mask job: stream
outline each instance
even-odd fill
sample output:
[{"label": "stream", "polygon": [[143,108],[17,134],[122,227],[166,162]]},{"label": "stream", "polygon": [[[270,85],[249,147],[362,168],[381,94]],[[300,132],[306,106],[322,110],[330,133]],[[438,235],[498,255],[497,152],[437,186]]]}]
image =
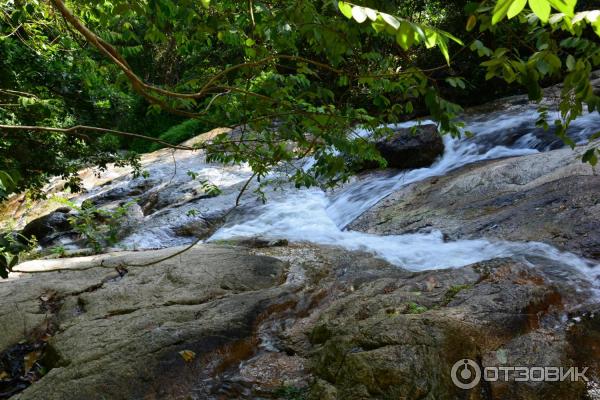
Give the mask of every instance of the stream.
[{"label": "stream", "polygon": [[[104,209],[130,204],[122,225],[122,236],[113,250],[145,250],[193,244],[202,236],[207,243],[226,244],[246,241],[254,250],[242,248],[242,255],[281,257],[287,286],[267,269],[271,282],[264,291],[274,293],[262,298],[262,289],[242,290],[230,289],[227,274],[211,299],[205,298],[202,273],[213,274],[195,267],[196,260],[225,271],[231,261],[210,258],[212,250],[234,255],[240,248],[208,247],[192,249],[192,255],[165,268],[143,268],[121,279],[129,271],[118,269],[115,277],[71,292],[78,296],[77,303],[59,302],[61,315],[74,315],[95,329],[99,320],[110,327],[132,322],[142,333],[136,341],[163,339],[172,332],[174,345],[168,348],[170,358],[182,363],[174,349],[199,349],[197,363],[185,361],[189,383],[189,399],[248,398],[259,399],[279,398],[275,391],[283,381],[288,389],[303,389],[310,370],[307,355],[316,348],[303,343],[304,329],[313,329],[317,316],[330,315],[326,326],[336,328],[338,313],[367,333],[372,324],[388,323],[397,334],[417,335],[411,329],[437,329],[442,334],[449,314],[437,313],[464,290],[475,294],[461,299],[473,312],[476,323],[513,330],[521,335],[505,345],[515,353],[516,340],[538,340],[538,335],[581,326],[594,316],[600,297],[600,264],[541,242],[522,242],[481,238],[450,240],[443,231],[428,228],[404,234],[380,235],[349,229],[357,218],[369,219],[368,211],[394,192],[433,177],[440,177],[466,165],[487,160],[532,155],[565,147],[555,135],[536,127],[537,111],[531,104],[506,102],[499,110],[466,113],[463,118],[468,134],[460,138],[444,137],[445,153],[430,167],[411,170],[379,170],[361,173],[344,186],[331,191],[292,188],[280,170],[271,176],[283,183],[265,189],[268,202],[264,203],[252,192],[259,186],[251,183],[238,208],[232,208],[253,172],[246,166],[227,166],[207,163],[203,153],[165,149],[142,156],[142,166],[148,175],[132,179],[130,169],[111,166],[105,171],[84,170],[81,174],[85,192],[75,195],[63,192],[59,178],[47,187],[51,196],[66,197],[79,204],[87,200]],[[248,324],[248,335],[217,345],[198,345],[219,336],[212,331],[182,342],[183,326],[203,323],[201,318],[216,319],[215,326],[235,327]],[[372,255],[409,271],[447,270],[408,275],[391,267],[379,281],[402,281],[382,287],[348,284],[364,278],[351,269],[374,276],[380,271],[353,260]],[[507,256],[520,262],[499,266],[492,279],[480,282],[462,271],[450,269]],[[600,127],[600,113],[590,113],[579,118],[570,126],[570,136],[583,145]],[[21,225],[60,206],[51,200],[17,208],[12,217]],[[515,185],[546,174],[544,159],[529,170],[491,175]],[[73,231],[61,231],[46,248],[58,245],[77,251],[86,245]],[[227,319],[221,321],[211,314],[214,306],[226,313],[252,300],[257,304],[233,324]],[[304,286],[311,278],[304,262],[337,277],[335,282]],[[481,179],[458,194],[467,196],[478,189],[487,196],[486,175],[479,173]],[[351,349],[366,353],[390,346],[387,337],[380,339],[373,333],[365,337],[382,347]],[[152,293],[147,308],[131,308],[127,291],[133,293],[135,307],[145,293]],[[343,297],[356,291],[361,308],[346,307]],[[201,181],[209,181],[222,191],[217,197],[203,191]],[[38,351],[38,341],[15,348],[15,353]],[[155,315],[140,329],[143,314],[154,312],[164,322],[155,324]],[[437,310],[420,325],[418,315],[428,308]],[[361,254],[297,243],[309,243],[368,253]],[[433,122],[426,120],[397,124],[394,129]],[[596,338],[581,328],[581,337],[594,345]],[[388,298],[379,305],[368,301],[372,295]],[[422,348],[423,344],[408,342],[402,348]],[[538,272],[530,276],[522,273],[531,266]],[[266,262],[262,259],[248,268],[255,270]],[[183,314],[189,322],[170,322]],[[515,218],[515,223],[523,227],[527,221]],[[522,308],[511,309],[513,302],[520,302]],[[27,285],[33,278],[14,281]],[[498,320],[484,318],[489,314],[498,315]],[[570,163],[570,156],[561,158],[559,162]],[[329,258],[318,258],[328,252],[335,253]],[[301,167],[311,168],[310,158]],[[319,248],[318,252],[305,251],[309,247]],[[64,206],[60,214],[73,212]],[[55,340],[65,340],[63,331]],[[39,293],[32,298],[37,306]],[[540,209],[552,213],[551,206]],[[581,212],[580,206],[568,211]]]},{"label": "stream", "polygon": [[[243,237],[257,237],[340,246],[349,250],[360,250],[374,254],[397,266],[414,271],[456,267],[500,257],[544,258],[577,271],[590,282],[597,283],[600,270],[593,262],[559,250],[549,245],[535,242],[513,242],[485,239],[446,241],[442,232],[436,230],[398,235],[381,236],[345,229],[349,224],[384,198],[404,186],[435,176],[440,176],[468,164],[484,160],[527,155],[565,147],[553,133],[536,127],[537,113],[535,106],[522,102],[506,101],[492,112],[471,112],[464,115],[465,130],[473,133],[472,137],[453,138],[444,136],[445,152],[431,167],[405,171],[389,170],[366,173],[341,188],[329,193],[317,188],[299,190],[284,184],[277,190],[267,188],[267,202],[263,203],[252,193],[253,185],[243,197],[241,206],[228,216],[226,223],[215,232],[207,230],[208,242],[226,241]],[[226,166],[206,163],[203,153],[165,149],[142,156],[142,164],[149,176],[132,179],[128,169],[112,167],[100,174],[90,170],[83,173],[84,194],[73,198],[78,203],[88,199],[105,208],[134,200],[127,234],[120,242],[118,247],[131,250],[162,248],[193,243],[199,226],[210,225],[212,220],[217,220],[231,209],[242,187],[251,175],[250,168],[243,166]],[[597,112],[584,115],[572,123],[569,134],[578,143],[585,143],[600,125],[600,116]],[[223,193],[215,197],[208,196],[199,189],[199,180],[207,180],[219,187]],[[400,124],[395,127],[408,127],[419,123],[426,124],[432,121],[422,120]],[[67,248],[73,244],[67,236],[62,242]],[[558,116],[550,112],[549,123]],[[190,177],[190,171],[197,175],[196,181]],[[305,169],[311,165],[307,159]]]},{"label": "stream", "polygon": [[[465,165],[479,161],[507,157],[521,156],[560,148],[563,144],[552,134],[534,126],[537,116],[535,108],[528,106],[515,106],[514,108],[485,115],[476,115],[465,118],[466,129],[474,133],[474,137],[456,139],[449,136],[444,136],[445,154],[430,167],[407,171],[370,174],[367,178],[359,180],[332,196],[318,189],[290,190],[269,200],[266,205],[255,205],[244,211],[214,234],[208,241],[222,240],[239,237],[258,236],[341,246],[350,250],[361,250],[375,254],[398,266],[411,270],[424,270],[438,268],[458,267],[485,260],[501,257],[540,257],[554,260],[578,270],[592,281],[596,281],[600,271],[593,262],[580,258],[573,254],[561,252],[549,245],[533,242],[524,243],[503,241],[471,240],[446,241],[441,231],[382,236],[343,229],[351,222],[388,195],[404,186],[435,176],[439,176]],[[582,116],[571,125],[571,135],[579,143],[584,143],[600,124],[600,115],[594,113]],[[416,123],[409,122],[396,127],[408,127]],[[432,121],[421,121],[424,125]]]}]

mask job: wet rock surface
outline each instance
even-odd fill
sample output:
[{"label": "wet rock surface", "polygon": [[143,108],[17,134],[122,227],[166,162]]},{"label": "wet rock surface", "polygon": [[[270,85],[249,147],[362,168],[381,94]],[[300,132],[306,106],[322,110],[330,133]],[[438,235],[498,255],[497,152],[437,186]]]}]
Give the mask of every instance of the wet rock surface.
[{"label": "wet rock surface", "polygon": [[[373,259],[353,263],[351,254],[341,255],[335,248],[311,254],[317,259],[307,258],[306,249],[291,248],[271,248],[261,251],[287,260],[293,266],[296,260],[305,260],[307,282],[305,294],[315,306],[307,315],[298,314],[295,321],[280,332],[281,347],[289,354],[308,359],[310,383],[303,398],[318,399],[458,399],[541,399],[586,398],[589,389],[585,382],[548,383],[510,382],[484,383],[469,391],[459,389],[452,383],[450,372],[455,362],[465,358],[473,359],[481,368],[495,366],[589,366],[588,377],[593,379],[599,371],[589,352],[596,351],[595,339],[599,328],[590,319],[589,302],[591,294],[554,279],[555,266],[550,261],[538,260],[536,266],[513,259],[496,259],[457,269],[412,273],[387,266]],[[309,266],[321,264],[318,272]]]},{"label": "wet rock surface", "polygon": [[588,303],[589,291],[554,279],[551,261],[538,260],[536,267],[514,259],[498,259],[456,269],[416,273],[403,270],[367,254],[329,247],[294,244],[265,246],[201,245],[155,265],[139,266],[176,253],[175,249],[23,263],[9,281],[0,282],[0,324],[3,328],[0,349],[6,353],[20,343],[43,342],[45,347],[39,362],[46,372],[13,398],[20,399],[196,399],[375,399],[398,398],[548,399],[583,398],[588,388],[581,382],[531,384],[519,382],[483,385],[467,392],[455,388],[450,378],[450,369],[457,360],[470,357],[482,366],[505,365],[590,365],[590,377],[600,372],[594,359],[600,327]]},{"label": "wet rock surface", "polygon": [[600,209],[599,198],[600,178],[591,166],[580,161],[581,154],[588,147],[580,147],[576,152],[566,149],[519,157],[482,162],[466,166],[440,177],[434,177],[405,187],[390,195],[351,224],[349,229],[378,234],[398,234],[439,229],[450,239],[487,237],[515,241],[540,241],[594,259],[600,259],[600,233],[595,227],[600,226]]},{"label": "wet rock surface", "polygon": [[[312,358],[315,373],[322,380],[321,385],[336,394],[335,398],[365,399],[370,398],[446,399],[467,398],[467,393],[452,383],[450,372],[454,363],[464,358],[476,361],[481,367],[504,365],[571,365],[574,361],[565,358],[568,343],[564,333],[565,327],[558,328],[565,305],[559,289],[546,286],[542,278],[527,267],[511,260],[496,260],[452,271],[421,273],[410,279],[379,279],[357,288],[348,297],[336,301],[324,311],[311,333],[311,341],[317,350]],[[581,383],[564,385],[552,384],[532,386],[526,383],[509,382],[498,385],[480,386],[468,393],[468,398],[512,398],[516,399],[543,398],[580,398],[585,392],[585,385]]]},{"label": "wet rock surface", "polygon": [[[409,272],[367,253],[305,243],[261,234],[252,229],[183,251],[183,247],[152,251],[115,253],[79,258],[33,261],[19,265],[9,280],[0,282],[0,398],[31,399],[424,399],[600,399],[600,311],[593,283],[563,259],[515,253],[514,258],[496,258],[455,269]],[[590,258],[600,259],[599,177],[589,165],[579,162],[585,147],[570,149],[471,164],[399,189],[355,221],[348,229],[382,235],[442,230],[439,246],[459,238],[541,241]],[[166,247],[209,237],[227,218],[230,225],[261,212],[251,201],[229,214],[250,173],[247,169],[206,164],[201,153],[162,150],[144,156],[142,163],[151,175],[132,179],[128,171],[114,167],[101,179],[90,170],[81,172],[87,191],[72,198],[110,210],[133,201],[123,226],[121,245],[130,249]],[[588,367],[589,382],[502,382],[484,382],[469,391],[456,388],[450,375],[453,364],[468,357],[480,367],[529,366]],[[400,132],[381,150],[394,168],[409,168],[430,165],[444,150],[436,130],[426,124],[415,138],[408,130]],[[70,232],[66,210],[57,209],[57,203],[40,202],[27,209],[13,197],[6,208],[25,225],[26,234],[39,236],[46,246]],[[468,146],[520,146],[525,140],[527,153],[559,147],[555,139],[525,123],[509,125],[515,130],[498,136],[492,130]],[[344,213],[370,200],[379,185],[360,192],[357,206],[341,208]],[[218,185],[222,193],[215,198],[199,182],[205,179]],[[270,229],[287,217],[291,208],[265,223]],[[389,191],[397,189],[396,172],[389,175]],[[196,140],[208,140],[225,131],[216,130]],[[304,214],[297,225],[313,223]],[[65,195],[55,184],[49,193]],[[423,259],[432,258],[428,248],[421,251]],[[489,116],[481,116],[482,124],[490,127]]]},{"label": "wet rock surface", "polygon": [[[120,233],[118,247],[124,250],[153,249],[176,246],[192,242],[197,238],[209,236],[222,222],[222,218],[234,205],[241,189],[251,174],[247,168],[207,163],[203,151],[192,151],[163,149],[141,156],[142,169],[147,173],[137,177],[132,176],[131,169],[114,166],[103,172],[91,169],[79,171],[83,187],[83,192],[74,194],[63,189],[63,183],[57,177],[45,189],[49,199],[30,203],[22,196],[15,196],[0,205],[0,230],[5,223],[9,229],[25,229],[27,235],[36,235],[42,246],[48,249],[58,244],[70,249],[82,248],[81,238],[72,232],[66,222],[68,215],[64,208],[64,200],[68,200],[79,206],[86,202],[97,208],[110,211],[129,204],[127,216]],[[189,146],[227,132],[229,129],[216,129],[189,140],[183,144]],[[218,196],[206,189],[206,182],[219,188],[220,192]]]},{"label": "wet rock surface", "polygon": [[[50,323],[55,327],[47,340],[46,361],[47,375],[16,397],[26,399],[89,399],[106,397],[115,399],[150,398],[177,398],[180,392],[189,393],[193,381],[181,378],[201,369],[209,372],[204,363],[215,352],[226,352],[228,346],[251,338],[257,318],[273,304],[277,304],[285,292],[278,287],[284,277],[285,264],[277,259],[212,246],[193,250],[156,265],[135,267],[128,264],[143,264],[171,254],[174,250],[40,262],[21,265],[20,270],[30,270],[23,277],[0,283],[0,296],[2,300],[0,349],[7,349],[23,340],[35,341],[47,333],[46,325]],[[178,352],[185,350],[193,351],[198,357],[187,363]],[[51,300],[52,307],[43,306],[43,299]]]},{"label": "wet rock surface", "polygon": [[[442,137],[439,133],[436,125],[432,124],[425,124],[416,126],[412,128],[395,128],[391,134],[378,140],[374,143],[381,156],[386,160],[388,168],[403,169],[401,170],[427,167],[433,164],[444,152],[444,143]],[[350,160],[352,167],[355,171],[363,171],[376,169],[380,167],[378,162],[361,161],[359,162]]]},{"label": "wet rock surface", "polygon": [[32,221],[25,226],[21,233],[28,239],[35,237],[39,244],[44,245],[50,245],[55,242],[66,236],[73,235],[72,227],[69,221],[69,218],[72,214],[72,210],[67,207],[63,207],[56,210],[47,215],[38,218]]},{"label": "wet rock surface", "polygon": [[444,151],[444,144],[441,136],[438,132],[436,125],[430,124],[415,127],[414,130],[410,128],[397,129],[390,137],[382,139],[376,143],[376,147],[382,156],[388,163],[388,167],[400,169],[410,169],[426,167],[431,165]]}]

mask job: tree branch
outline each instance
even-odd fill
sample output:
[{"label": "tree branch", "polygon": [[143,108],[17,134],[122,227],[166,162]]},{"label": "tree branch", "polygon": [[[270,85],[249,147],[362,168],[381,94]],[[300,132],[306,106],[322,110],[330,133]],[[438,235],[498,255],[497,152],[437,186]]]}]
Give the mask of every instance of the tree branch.
[{"label": "tree branch", "polygon": [[51,0],[52,4],[73,27],[84,36],[87,41],[93,45],[121,69],[132,84],[135,91],[144,97],[152,103],[160,105],[171,111],[176,111],[182,115],[193,117],[200,115],[173,109],[169,107],[161,100],[148,92],[153,92],[160,95],[172,98],[187,99],[200,99],[206,96],[209,89],[220,79],[229,73],[242,68],[248,68],[260,66],[272,61],[279,59],[304,62],[343,75],[343,71],[321,62],[298,56],[284,55],[274,55],[252,62],[239,64],[228,68],[215,75],[202,87],[200,91],[193,93],[181,93],[163,89],[146,83],[133,72],[125,60],[114,47],[103,40],[85,26],[66,6],[62,0]]},{"label": "tree branch", "polygon": [[58,128],[34,126],[26,126],[0,125],[0,131],[4,130],[21,131],[55,132],[80,136],[77,131],[86,131],[107,134],[113,134],[121,136],[138,138],[158,143],[170,148],[178,150],[196,150],[192,147],[181,145],[174,145],[160,139],[138,134],[110,129],[79,125],[69,128]]}]

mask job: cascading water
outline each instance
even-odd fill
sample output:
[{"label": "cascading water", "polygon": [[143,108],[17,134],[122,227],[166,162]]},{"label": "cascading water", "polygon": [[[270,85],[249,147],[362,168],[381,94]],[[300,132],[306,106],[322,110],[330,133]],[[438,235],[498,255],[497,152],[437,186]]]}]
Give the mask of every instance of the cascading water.
[{"label": "cascading water", "polygon": [[[470,138],[444,137],[445,154],[430,167],[406,171],[378,171],[367,174],[333,194],[328,194],[317,188],[299,190],[286,186],[281,190],[267,192],[268,202],[263,204],[247,195],[241,207],[229,216],[227,223],[210,237],[208,241],[254,236],[345,247],[349,249],[370,252],[398,266],[412,270],[457,267],[484,260],[509,256],[526,258],[541,257],[580,271],[594,281],[600,268],[596,268],[588,261],[541,243],[521,243],[480,239],[448,242],[439,231],[384,236],[344,230],[349,224],[391,193],[407,185],[435,176],[440,176],[467,164],[496,158],[527,155],[563,147],[562,142],[552,134],[534,126],[538,116],[534,106],[523,104],[510,105],[506,100],[501,111],[474,113],[463,118],[467,129],[475,135]],[[119,242],[120,247],[134,250],[170,247],[192,243],[199,232],[193,230],[211,220],[217,220],[231,208],[251,172],[247,167],[231,167],[206,163],[201,154],[167,149],[144,156],[143,165],[150,177],[131,179],[127,169],[111,168],[99,179],[89,171],[84,174],[85,194],[74,198],[78,204],[89,198],[99,206],[108,208],[133,200],[135,205],[128,235]],[[569,134],[582,144],[600,127],[600,114],[591,112],[572,122]],[[197,188],[199,179],[205,179],[217,185],[223,192],[217,197],[208,196]],[[410,121],[397,127],[406,127],[416,123]],[[192,181],[189,171],[198,177]]]},{"label": "cascading water", "polygon": [[[444,138],[446,149],[444,155],[431,167],[396,173],[374,174],[351,185],[331,198],[320,189],[288,190],[282,195],[272,197],[267,204],[252,208],[250,212],[244,212],[214,234],[209,241],[251,236],[277,238],[340,246],[352,250],[361,250],[373,253],[400,267],[412,270],[455,267],[498,257],[542,257],[576,269],[589,279],[595,281],[600,271],[595,265],[572,254],[561,252],[547,244],[480,240],[463,240],[447,243],[439,231],[399,235],[383,236],[344,230],[347,225],[386,196],[404,186],[434,176],[439,176],[469,163],[503,157],[526,155],[557,148],[558,144],[556,137],[536,127],[537,112],[534,108],[528,106],[490,114],[465,118],[466,129],[475,134],[472,138],[457,139],[449,137]],[[600,126],[600,114],[585,114],[572,124],[570,134],[581,144]]]}]

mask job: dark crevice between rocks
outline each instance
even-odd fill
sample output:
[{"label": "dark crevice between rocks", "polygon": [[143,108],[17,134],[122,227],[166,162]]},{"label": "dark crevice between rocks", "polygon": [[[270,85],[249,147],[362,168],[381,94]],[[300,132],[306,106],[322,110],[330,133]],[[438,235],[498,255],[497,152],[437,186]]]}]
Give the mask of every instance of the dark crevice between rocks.
[{"label": "dark crevice between rocks", "polygon": [[48,292],[40,296],[40,312],[47,316],[43,323],[36,327],[30,332],[24,334],[25,339],[0,353],[0,399],[7,399],[24,390],[47,374],[50,370],[61,362],[47,341],[58,331],[59,327],[56,316],[63,304],[63,298],[55,292]]},{"label": "dark crevice between rocks", "polygon": [[[289,318],[293,314],[298,303],[295,296],[287,294],[274,303],[260,304],[257,308],[257,313],[252,325],[249,336],[223,345],[207,355],[211,368],[204,372],[205,376],[202,382],[197,383],[192,390],[193,398],[201,399],[208,398],[223,398],[254,399],[258,395],[255,385],[240,378],[240,367],[243,362],[251,359],[264,351],[283,351],[278,344],[277,333],[278,329],[272,329],[280,320]],[[266,394],[261,392],[261,396]]]},{"label": "dark crevice between rocks", "polygon": [[225,213],[217,213],[212,215],[203,215],[198,218],[188,222],[173,229],[175,235],[181,237],[193,237],[197,239],[207,239],[219,229],[225,222]]},{"label": "dark crevice between rocks", "polygon": [[573,365],[582,368],[587,367],[586,377],[597,387],[600,386],[600,308],[596,305],[585,310],[581,310],[576,317],[571,316],[575,322],[567,329],[567,339],[570,346],[568,351],[568,355],[573,361]]},{"label": "dark crevice between rocks", "polygon": [[101,280],[101,281],[82,290],[65,295],[65,297],[75,296],[79,296],[85,293],[91,293],[99,290],[103,288],[106,283],[113,282],[117,282],[124,278],[129,272],[125,267],[121,266],[115,267],[115,272],[108,275]]},{"label": "dark crevice between rocks", "polygon": [[[167,359],[159,366],[163,379],[151,388],[151,393],[161,398],[167,398],[216,399],[233,398],[237,399],[278,398],[278,391],[282,387],[271,387],[263,382],[250,382],[241,375],[243,365],[265,354],[275,353],[287,356],[293,355],[293,351],[287,348],[280,336],[284,329],[302,316],[308,315],[310,307],[315,307],[319,302],[295,294],[286,292],[276,299],[266,300],[257,305],[254,310],[248,314],[245,321],[228,331],[207,336],[194,343],[185,343],[169,350]],[[197,356],[193,362],[185,364],[178,351],[192,350]],[[170,381],[176,381],[178,386],[164,383]],[[175,374],[178,379],[171,379]]]}]

